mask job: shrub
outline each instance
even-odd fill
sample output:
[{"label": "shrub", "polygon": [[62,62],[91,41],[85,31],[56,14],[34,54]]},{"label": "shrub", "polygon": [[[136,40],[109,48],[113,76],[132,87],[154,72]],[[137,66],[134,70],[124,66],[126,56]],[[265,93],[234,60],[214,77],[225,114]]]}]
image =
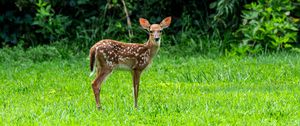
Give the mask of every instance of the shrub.
[{"label": "shrub", "polygon": [[28,62],[38,62],[49,61],[57,59],[61,59],[62,56],[61,55],[57,48],[53,46],[40,46],[28,48],[27,50],[24,49],[20,46],[16,46],[11,48],[6,47],[2,49],[0,49],[0,62],[13,62],[17,63]]},{"label": "shrub", "polygon": [[49,46],[36,46],[38,47],[30,48],[27,50],[26,49],[26,54],[28,58],[29,59],[35,62],[49,61],[57,59],[61,59],[61,55],[57,49],[55,48],[57,47]]},{"label": "shrub", "polygon": [[38,7],[36,15],[34,19],[33,25],[36,26],[37,26],[37,30],[35,30],[36,33],[42,35],[39,37],[43,38],[38,40],[49,40],[50,42],[52,41],[59,40],[63,35],[67,35],[66,28],[71,24],[71,20],[69,20],[67,16],[59,15],[61,14],[56,15],[51,7],[51,5],[43,0],[39,0],[36,4],[37,8]]},{"label": "shrub", "polygon": [[233,52],[239,54],[251,53],[255,53],[260,52],[264,50],[278,50],[291,47],[290,43],[296,42],[297,32],[296,23],[291,20],[289,16],[291,12],[294,8],[290,0],[258,0],[258,3],[254,2],[250,4],[245,5],[246,10],[244,10],[242,15],[243,19],[243,23],[241,24],[239,28],[236,32],[236,35],[241,39],[240,43],[236,44],[232,44]]}]

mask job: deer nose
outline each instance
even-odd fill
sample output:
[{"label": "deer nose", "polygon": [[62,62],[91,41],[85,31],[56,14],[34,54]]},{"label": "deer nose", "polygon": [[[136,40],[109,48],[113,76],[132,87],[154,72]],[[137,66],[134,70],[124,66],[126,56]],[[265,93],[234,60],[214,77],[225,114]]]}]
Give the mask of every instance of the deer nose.
[{"label": "deer nose", "polygon": [[155,38],[155,41],[158,42],[160,38]]}]

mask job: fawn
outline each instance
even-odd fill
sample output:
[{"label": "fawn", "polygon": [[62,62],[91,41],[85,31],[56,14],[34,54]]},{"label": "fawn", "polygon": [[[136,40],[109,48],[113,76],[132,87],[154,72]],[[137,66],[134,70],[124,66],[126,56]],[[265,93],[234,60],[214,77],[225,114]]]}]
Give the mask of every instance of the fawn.
[{"label": "fawn", "polygon": [[144,69],[151,63],[153,58],[157,53],[160,47],[160,43],[161,31],[169,26],[171,22],[171,17],[167,17],[159,24],[152,24],[151,26],[147,19],[141,18],[138,20],[143,29],[146,29],[149,33],[149,38],[147,42],[143,44],[131,43],[125,43],[113,40],[107,39],[102,40],[93,45],[90,50],[90,70],[92,71],[91,76],[96,70],[96,77],[92,83],[92,88],[95,96],[96,104],[97,108],[100,109],[100,96],[99,96],[101,89],[101,85],[107,76],[115,69],[123,69],[131,71],[133,79],[134,101],[134,105],[136,109],[138,106],[137,102],[138,98],[139,83],[141,74]]}]

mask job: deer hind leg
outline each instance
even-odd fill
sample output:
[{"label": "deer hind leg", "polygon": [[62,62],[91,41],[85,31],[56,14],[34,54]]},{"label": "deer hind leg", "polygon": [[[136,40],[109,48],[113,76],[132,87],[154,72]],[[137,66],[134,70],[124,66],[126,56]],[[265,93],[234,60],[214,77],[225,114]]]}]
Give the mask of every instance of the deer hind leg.
[{"label": "deer hind leg", "polygon": [[133,70],[132,75],[133,73],[133,83],[134,97],[134,104],[135,108],[138,108],[138,103],[137,105],[138,99],[139,86],[141,71],[139,70]]},{"label": "deer hind leg", "polygon": [[111,69],[107,68],[98,68],[97,72],[96,79],[93,81],[92,86],[94,93],[96,102],[96,106],[99,110],[101,108],[100,101],[100,96],[101,86],[103,82],[106,78],[112,71]]}]

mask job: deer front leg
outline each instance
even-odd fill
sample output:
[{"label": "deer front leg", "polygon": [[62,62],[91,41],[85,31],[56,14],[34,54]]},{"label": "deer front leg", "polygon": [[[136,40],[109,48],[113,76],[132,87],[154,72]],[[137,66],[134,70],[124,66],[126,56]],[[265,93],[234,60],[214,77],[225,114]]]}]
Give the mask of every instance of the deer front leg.
[{"label": "deer front leg", "polygon": [[95,80],[93,81],[92,86],[94,92],[96,104],[96,106],[99,110],[101,108],[100,101],[100,96],[101,86],[106,77],[110,74],[112,70],[106,69],[101,69],[100,72],[98,72]]},{"label": "deer front leg", "polygon": [[134,96],[134,104],[135,108],[138,108],[138,103],[137,105],[138,100],[138,96],[139,86],[140,76],[142,71],[138,70],[133,70],[133,82]]}]

